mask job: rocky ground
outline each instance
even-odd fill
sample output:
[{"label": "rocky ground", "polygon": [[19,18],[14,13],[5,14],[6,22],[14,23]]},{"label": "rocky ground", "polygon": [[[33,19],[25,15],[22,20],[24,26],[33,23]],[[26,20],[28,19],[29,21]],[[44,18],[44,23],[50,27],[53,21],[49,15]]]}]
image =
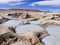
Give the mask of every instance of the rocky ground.
[{"label": "rocky ground", "polygon": [[14,13],[10,13],[2,16],[0,16],[0,45],[60,45],[60,14],[58,13],[54,13],[40,12],[27,12],[29,13],[23,12],[18,12],[20,13],[15,12]]}]

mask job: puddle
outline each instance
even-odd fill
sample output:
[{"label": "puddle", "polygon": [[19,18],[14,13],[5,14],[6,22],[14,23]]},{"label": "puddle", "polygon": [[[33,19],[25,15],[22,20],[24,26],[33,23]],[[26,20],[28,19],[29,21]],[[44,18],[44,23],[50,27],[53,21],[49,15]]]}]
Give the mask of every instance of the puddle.
[{"label": "puddle", "polygon": [[13,20],[18,19],[22,19],[20,18],[16,18],[9,16],[3,16],[4,18],[11,19],[15,19]]},{"label": "puddle", "polygon": [[53,35],[57,37],[58,38],[60,38],[60,26],[52,25],[51,25],[46,28],[46,29],[50,35]]},{"label": "puddle", "polygon": [[47,27],[46,28],[47,31],[50,35],[46,37],[43,39],[42,40],[45,44],[46,45],[60,45],[60,43],[58,39],[60,39],[60,26],[52,25],[50,25]]},{"label": "puddle", "polygon": [[22,23],[23,20],[10,20],[2,24],[0,24],[8,27],[15,27]]},{"label": "puddle", "polygon": [[60,45],[60,44],[57,39],[56,37],[51,35],[52,36],[48,36],[46,37],[42,40],[45,44],[46,45]]},{"label": "puddle", "polygon": [[29,25],[21,25],[16,28],[16,33],[23,33],[27,31],[34,30],[34,31],[38,30],[42,30],[43,28],[41,26],[32,24],[27,24]]}]

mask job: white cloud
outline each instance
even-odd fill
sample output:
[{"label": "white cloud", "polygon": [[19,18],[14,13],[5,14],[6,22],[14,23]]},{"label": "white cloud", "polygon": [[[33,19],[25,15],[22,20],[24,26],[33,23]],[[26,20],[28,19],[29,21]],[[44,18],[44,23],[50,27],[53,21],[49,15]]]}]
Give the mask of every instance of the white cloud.
[{"label": "white cloud", "polygon": [[26,2],[20,2],[16,3],[11,3],[7,5],[13,6],[23,4],[28,3]]},{"label": "white cloud", "polygon": [[[0,4],[5,4],[13,6],[15,5],[22,4],[24,0],[0,0]],[[15,3],[14,4],[14,2],[15,2]]]},{"label": "white cloud", "polygon": [[52,5],[59,6],[60,4],[60,0],[44,0],[46,1],[41,1],[35,2],[29,5],[35,6],[36,4],[39,5]]},{"label": "white cloud", "polygon": [[0,0],[0,3],[4,3],[15,2],[24,1],[22,0]]},{"label": "white cloud", "polygon": [[13,6],[18,5],[23,3],[11,3],[7,5]]}]

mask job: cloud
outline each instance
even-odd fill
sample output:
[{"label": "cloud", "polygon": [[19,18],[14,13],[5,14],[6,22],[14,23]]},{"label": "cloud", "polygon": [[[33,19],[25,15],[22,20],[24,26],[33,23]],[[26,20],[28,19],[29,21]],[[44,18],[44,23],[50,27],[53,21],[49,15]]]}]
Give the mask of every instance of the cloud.
[{"label": "cloud", "polygon": [[1,0],[0,1],[0,3],[4,3],[15,2],[19,2],[20,1],[20,2],[24,0]]},{"label": "cloud", "polygon": [[35,6],[36,4],[39,5],[47,5],[58,6],[60,5],[60,0],[44,0],[46,1],[41,1],[35,2],[29,5]]},{"label": "cloud", "polygon": [[24,0],[0,0],[0,4],[6,4],[12,6],[16,5],[23,4]]},{"label": "cloud", "polygon": [[11,3],[7,5],[13,6],[23,4],[21,3]]}]

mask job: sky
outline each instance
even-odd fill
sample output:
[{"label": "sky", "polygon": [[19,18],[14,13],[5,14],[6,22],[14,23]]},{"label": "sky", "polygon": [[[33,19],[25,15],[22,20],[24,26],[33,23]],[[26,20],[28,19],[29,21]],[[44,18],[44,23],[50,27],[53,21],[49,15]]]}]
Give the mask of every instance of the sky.
[{"label": "sky", "polygon": [[60,12],[60,0],[0,0],[0,9],[12,9],[12,8],[16,9],[14,8],[19,9],[19,8],[22,9],[32,9],[45,11],[58,12]]}]

